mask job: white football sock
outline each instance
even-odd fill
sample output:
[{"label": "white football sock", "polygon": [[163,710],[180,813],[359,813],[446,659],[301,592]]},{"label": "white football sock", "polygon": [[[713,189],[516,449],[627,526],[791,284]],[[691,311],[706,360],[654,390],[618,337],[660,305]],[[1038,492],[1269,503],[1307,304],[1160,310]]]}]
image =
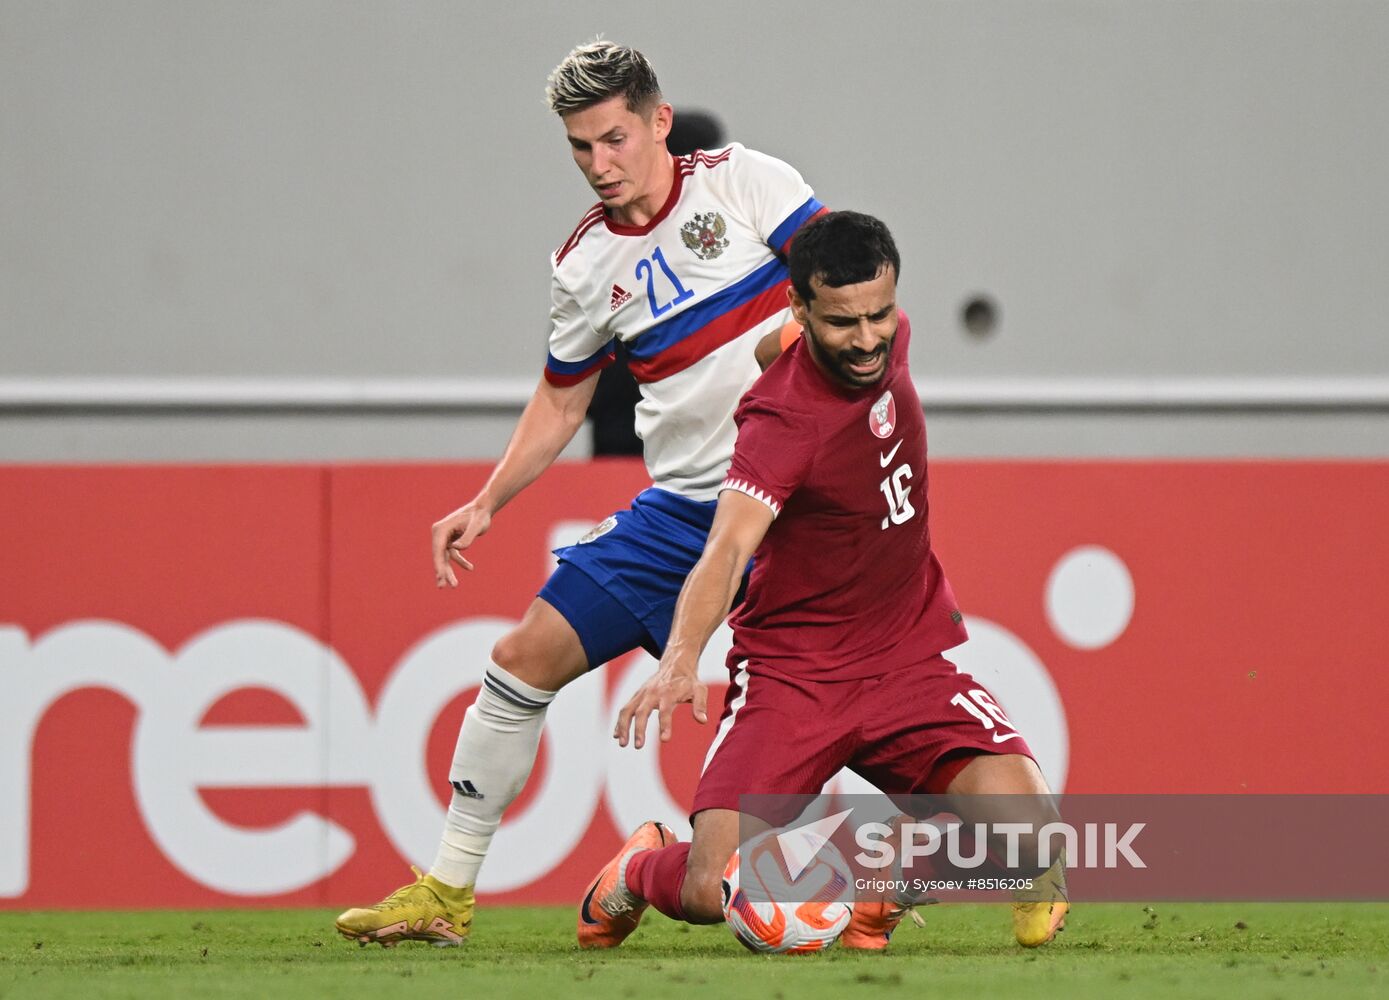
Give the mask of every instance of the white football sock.
[{"label": "white football sock", "polygon": [[531,687],[494,664],[489,666],[482,688],[474,704],[467,709],[458,739],[449,778],[454,789],[437,856],[429,874],[450,887],[473,886],[503,812],[522,792],[537,755],[546,709],[556,693]]}]

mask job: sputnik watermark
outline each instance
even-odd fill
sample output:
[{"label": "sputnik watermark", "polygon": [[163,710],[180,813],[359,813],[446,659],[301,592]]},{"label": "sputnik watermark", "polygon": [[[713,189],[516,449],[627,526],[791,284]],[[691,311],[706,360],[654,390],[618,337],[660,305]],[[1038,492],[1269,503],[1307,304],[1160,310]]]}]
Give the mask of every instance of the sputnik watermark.
[{"label": "sputnik watermark", "polygon": [[901,824],[897,835],[889,823],[869,822],[854,828],[854,840],[860,851],[852,859],[863,869],[880,870],[936,856],[944,847],[944,856],[955,869],[972,870],[990,862],[990,847],[997,849],[1006,868],[1016,870],[1035,862],[1037,870],[1049,869],[1056,860],[1064,858],[1066,867],[1116,869],[1123,864],[1136,869],[1149,867],[1134,848],[1134,842],[1147,824],[1141,822],[1129,823],[1121,833],[1117,823],[1085,823],[1079,828],[1064,822],[1049,822],[1035,829],[1032,823],[1005,822],[965,824],[922,821]]},{"label": "sputnik watermark", "polygon": [[760,852],[758,875],[769,897],[782,901],[808,900],[824,888],[827,872],[865,899],[886,893],[903,898],[930,895],[949,901],[969,892],[1018,891],[1055,892],[1060,877],[1072,898],[1093,901],[1216,900],[1389,900],[1389,866],[1376,863],[1366,844],[1379,844],[1389,826],[1389,795],[1021,795],[1013,794],[740,796],[740,845],[772,829],[772,850]]}]

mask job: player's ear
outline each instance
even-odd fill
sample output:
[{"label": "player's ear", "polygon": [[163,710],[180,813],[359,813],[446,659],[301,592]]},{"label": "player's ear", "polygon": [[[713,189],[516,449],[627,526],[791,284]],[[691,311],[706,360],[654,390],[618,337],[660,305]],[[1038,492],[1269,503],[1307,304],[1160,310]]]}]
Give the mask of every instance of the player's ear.
[{"label": "player's ear", "polygon": [[669,136],[673,123],[673,107],[667,103],[661,103],[656,106],[651,119],[654,129],[654,137],[658,142],[663,141]]},{"label": "player's ear", "polygon": [[788,284],[787,290],[789,303],[794,319],[803,328],[807,327],[808,304],[799,295],[793,285]]}]

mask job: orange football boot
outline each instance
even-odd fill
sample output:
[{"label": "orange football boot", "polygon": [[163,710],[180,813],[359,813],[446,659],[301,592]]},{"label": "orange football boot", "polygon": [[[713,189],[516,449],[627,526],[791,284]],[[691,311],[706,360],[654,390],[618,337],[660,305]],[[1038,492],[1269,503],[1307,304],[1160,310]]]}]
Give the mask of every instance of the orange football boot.
[{"label": "orange football boot", "polygon": [[[917,927],[924,927],[924,921],[913,907],[919,903],[924,904],[938,902],[932,899],[905,901],[899,899],[890,891],[884,891],[876,899],[859,897],[855,902],[850,922],[837,941],[841,947],[853,950],[881,950],[887,947],[890,937],[902,919],[909,913]],[[892,829],[887,839],[894,846],[894,857],[900,859],[903,845],[900,825],[910,817],[899,815],[888,822]],[[902,878],[899,860],[887,877],[889,881]]]},{"label": "orange football boot", "polygon": [[661,848],[678,842],[678,837],[660,822],[648,821],[637,828],[615,856],[599,873],[588,888],[578,911],[577,932],[579,947],[586,949],[612,948],[621,944],[637,927],[648,903],[630,891],[625,878],[627,867],[632,857],[642,851]]}]

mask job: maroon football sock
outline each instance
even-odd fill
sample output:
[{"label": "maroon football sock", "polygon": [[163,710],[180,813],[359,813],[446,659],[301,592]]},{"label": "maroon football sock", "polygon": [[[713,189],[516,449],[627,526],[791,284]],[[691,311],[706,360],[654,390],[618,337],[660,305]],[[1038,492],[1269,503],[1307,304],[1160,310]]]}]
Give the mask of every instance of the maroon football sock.
[{"label": "maroon football sock", "polygon": [[686,876],[686,866],[691,844],[678,843],[667,847],[639,852],[630,859],[626,871],[626,881],[629,888],[663,914],[676,920],[688,921],[681,903],[681,892]]}]

